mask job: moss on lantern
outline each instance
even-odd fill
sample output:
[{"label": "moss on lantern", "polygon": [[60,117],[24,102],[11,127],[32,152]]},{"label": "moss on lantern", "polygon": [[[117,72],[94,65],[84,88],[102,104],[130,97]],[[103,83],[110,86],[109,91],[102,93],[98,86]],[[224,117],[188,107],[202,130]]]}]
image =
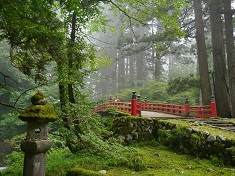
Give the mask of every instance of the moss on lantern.
[{"label": "moss on lantern", "polygon": [[45,105],[47,102],[47,100],[45,96],[40,92],[36,93],[33,97],[32,95],[31,101],[33,105]]},{"label": "moss on lantern", "polygon": [[55,121],[58,117],[56,114],[52,105],[47,105],[46,103],[47,101],[45,96],[40,92],[37,92],[31,99],[32,105],[26,108],[19,116],[20,119],[24,121],[38,120],[43,121]]},{"label": "moss on lantern", "polygon": [[31,119],[35,119],[53,121],[57,119],[58,117],[55,112],[54,109],[54,107],[50,105],[32,105],[28,107],[19,115],[19,118],[24,121],[29,121]]}]

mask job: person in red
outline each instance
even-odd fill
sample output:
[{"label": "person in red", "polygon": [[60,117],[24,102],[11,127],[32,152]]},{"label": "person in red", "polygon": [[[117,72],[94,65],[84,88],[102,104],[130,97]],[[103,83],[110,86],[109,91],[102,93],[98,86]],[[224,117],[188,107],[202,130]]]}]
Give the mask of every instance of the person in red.
[{"label": "person in red", "polygon": [[120,102],[119,98],[116,96],[115,101],[116,102]]}]

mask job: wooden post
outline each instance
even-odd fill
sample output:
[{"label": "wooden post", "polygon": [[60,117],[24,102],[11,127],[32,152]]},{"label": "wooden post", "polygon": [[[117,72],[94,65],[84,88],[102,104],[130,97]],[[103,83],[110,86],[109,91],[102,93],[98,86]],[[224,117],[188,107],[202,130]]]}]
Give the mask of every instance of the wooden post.
[{"label": "wooden post", "polygon": [[184,116],[187,117],[189,116],[189,106],[188,102],[189,104],[187,96],[185,100],[185,105],[184,106],[185,112]]},{"label": "wooden post", "polygon": [[137,98],[138,98],[137,101],[137,115],[141,116],[142,104],[140,99],[140,95],[138,95]]},{"label": "wooden post", "polygon": [[144,106],[143,105],[143,110],[146,110],[146,107],[148,103],[147,102],[147,97],[145,97]]},{"label": "wooden post", "polygon": [[112,96],[110,94],[109,103],[110,105],[112,102]]},{"label": "wooden post", "polygon": [[214,101],[214,97],[212,94],[211,100],[212,98],[211,105],[212,117],[216,117],[217,115],[216,102]]},{"label": "wooden post", "polygon": [[136,116],[137,116],[137,105],[136,94],[135,96],[136,92],[134,90],[132,93],[131,109],[131,115]]}]

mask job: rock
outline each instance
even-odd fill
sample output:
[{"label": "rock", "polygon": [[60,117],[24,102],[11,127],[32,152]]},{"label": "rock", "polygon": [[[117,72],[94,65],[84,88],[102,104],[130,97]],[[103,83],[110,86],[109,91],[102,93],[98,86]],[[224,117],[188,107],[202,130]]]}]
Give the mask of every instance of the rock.
[{"label": "rock", "polygon": [[196,121],[191,125],[195,126],[199,126],[200,125],[199,122]]},{"label": "rock", "polygon": [[159,157],[162,155],[158,153],[153,155],[157,155]]},{"label": "rock", "polygon": [[207,131],[206,131],[202,133],[204,137],[205,135],[206,137],[210,135],[211,134]]},{"label": "rock", "polygon": [[197,128],[193,128],[192,131],[194,132],[198,132],[201,131]]},{"label": "rock", "polygon": [[187,132],[191,133],[193,130],[192,128],[186,128]]},{"label": "rock", "polygon": [[102,174],[106,174],[108,172],[105,170],[100,170],[99,172]]},{"label": "rock", "polygon": [[127,134],[126,139],[127,143],[128,142],[132,140],[132,136],[129,134]]},{"label": "rock", "polygon": [[145,130],[147,133],[149,131],[151,127],[149,125]]},{"label": "rock", "polygon": [[120,135],[120,136],[117,137],[117,138],[122,144],[125,140],[125,137]]},{"label": "rock", "polygon": [[184,174],[184,171],[182,171],[178,172],[182,175]]},{"label": "rock", "polygon": [[220,135],[219,138],[223,141],[227,140],[225,139],[227,138],[222,135]]},{"label": "rock", "polygon": [[212,135],[209,135],[207,138],[208,143],[209,142],[213,142],[216,141],[216,136]]},{"label": "rock", "polygon": [[133,139],[138,140],[138,133],[136,132],[131,133],[133,134]]},{"label": "rock", "polygon": [[211,168],[207,168],[208,173],[209,172],[213,172],[215,170]]},{"label": "rock", "polygon": [[31,101],[33,105],[43,105],[47,104],[47,100],[45,96],[40,92],[36,93],[33,97],[32,95]]},{"label": "rock", "polygon": [[134,124],[133,123],[129,121],[128,123],[128,127],[131,128],[133,128]]}]

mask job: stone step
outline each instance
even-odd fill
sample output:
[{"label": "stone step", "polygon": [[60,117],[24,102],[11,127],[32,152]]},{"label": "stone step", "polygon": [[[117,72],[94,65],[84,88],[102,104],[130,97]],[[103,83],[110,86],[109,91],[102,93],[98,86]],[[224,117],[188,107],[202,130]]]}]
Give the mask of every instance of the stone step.
[{"label": "stone step", "polygon": [[218,121],[220,120],[216,121],[204,121],[204,123],[211,124],[233,124],[233,123],[222,121]]},{"label": "stone step", "polygon": [[210,124],[211,126],[222,127],[234,126],[234,124],[227,124],[223,123],[221,124],[217,123],[215,124]]},{"label": "stone step", "polygon": [[223,128],[223,129],[231,131],[235,131],[235,126],[231,127],[227,127]]}]

